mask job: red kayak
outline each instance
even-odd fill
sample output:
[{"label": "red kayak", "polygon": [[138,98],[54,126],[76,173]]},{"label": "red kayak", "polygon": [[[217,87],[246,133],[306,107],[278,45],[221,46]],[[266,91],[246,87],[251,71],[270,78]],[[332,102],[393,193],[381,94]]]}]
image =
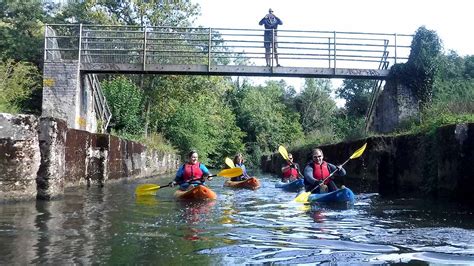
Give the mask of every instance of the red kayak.
[{"label": "red kayak", "polygon": [[185,191],[179,190],[177,190],[174,194],[177,199],[184,200],[214,200],[217,198],[217,194],[209,188],[205,186],[201,185],[198,185],[191,189]]},{"label": "red kayak", "polygon": [[243,188],[256,190],[257,189],[260,187],[260,183],[258,179],[256,177],[252,177],[242,181],[233,181],[227,180],[224,184],[224,186],[236,188]]}]

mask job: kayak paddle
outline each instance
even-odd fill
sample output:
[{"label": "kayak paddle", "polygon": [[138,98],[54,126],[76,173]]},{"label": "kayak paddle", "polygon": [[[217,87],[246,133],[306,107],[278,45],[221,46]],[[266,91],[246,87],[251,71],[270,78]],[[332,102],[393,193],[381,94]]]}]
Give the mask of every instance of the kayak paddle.
[{"label": "kayak paddle", "polygon": [[[138,185],[134,193],[138,196],[150,195],[154,195],[158,189],[171,186],[171,184],[161,186],[156,184],[140,184],[142,185]],[[208,177],[220,176],[228,178],[236,177],[242,175],[243,173],[242,169],[240,168],[232,168],[230,169],[225,169],[221,171],[216,175],[211,175]]]},{"label": "kayak paddle", "polygon": [[237,177],[243,175],[243,170],[241,168],[237,167],[234,168],[226,169],[225,169],[221,171],[216,175],[224,177],[229,178]]},{"label": "kayak paddle", "polygon": [[278,149],[279,152],[286,161],[289,161],[289,158],[288,153],[285,147],[284,147],[280,145]]},{"label": "kayak paddle", "polygon": [[[311,190],[312,191],[306,192],[301,193],[293,200],[300,203],[304,203],[308,202],[308,199],[312,192],[320,186],[321,185],[318,185]],[[351,155],[349,159],[347,159],[344,163],[340,165],[341,167],[345,165],[346,163],[352,159],[354,159],[360,157],[366,149],[367,143],[365,143],[362,147],[357,150]],[[320,183],[323,184],[329,178],[333,176],[337,171],[337,170],[333,172]]]},{"label": "kayak paddle", "polygon": [[225,163],[228,167],[233,168],[235,168],[235,165],[233,161],[228,157],[225,158]]},{"label": "kayak paddle", "polygon": [[170,187],[170,184],[162,186],[154,184],[143,184],[136,187],[135,194],[138,196],[150,195],[154,195],[158,189],[166,187]]}]

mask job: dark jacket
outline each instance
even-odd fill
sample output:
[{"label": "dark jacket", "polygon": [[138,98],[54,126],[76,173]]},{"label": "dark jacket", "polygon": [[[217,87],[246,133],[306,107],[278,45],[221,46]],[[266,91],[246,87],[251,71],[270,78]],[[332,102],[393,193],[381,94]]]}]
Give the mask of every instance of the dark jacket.
[{"label": "dark jacket", "polygon": [[264,25],[265,29],[277,29],[278,25],[282,25],[283,24],[281,20],[277,17],[273,15],[268,15],[266,16],[260,20],[259,25]]},{"label": "dark jacket", "polygon": [[[310,161],[305,167],[304,172],[304,182],[306,191],[310,191],[321,182],[313,177],[313,166],[314,162]],[[330,163],[327,163],[329,173],[333,173],[333,172],[337,171],[331,178],[332,179],[336,176],[345,176],[346,172],[344,168],[343,168],[339,171],[338,172],[336,166]]]}]

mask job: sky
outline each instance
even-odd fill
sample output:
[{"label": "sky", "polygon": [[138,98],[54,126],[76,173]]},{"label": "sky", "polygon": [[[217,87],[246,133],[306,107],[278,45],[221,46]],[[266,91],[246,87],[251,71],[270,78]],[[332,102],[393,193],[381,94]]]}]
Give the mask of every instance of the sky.
[{"label": "sky", "polygon": [[[205,27],[259,29],[263,27],[257,24],[262,19],[271,7],[284,24],[278,28],[288,30],[337,31],[412,34],[421,26],[425,26],[428,30],[435,30],[442,41],[445,51],[454,50],[461,56],[474,55],[474,11],[474,1],[468,0],[453,0],[449,1],[431,0],[327,0],[323,1],[319,0],[239,0],[235,1],[223,0],[190,0],[194,3],[198,3],[201,8],[201,16],[197,19],[196,24]],[[286,79],[291,85],[298,86],[302,79]],[[256,83],[260,83],[259,79],[255,78]]]}]

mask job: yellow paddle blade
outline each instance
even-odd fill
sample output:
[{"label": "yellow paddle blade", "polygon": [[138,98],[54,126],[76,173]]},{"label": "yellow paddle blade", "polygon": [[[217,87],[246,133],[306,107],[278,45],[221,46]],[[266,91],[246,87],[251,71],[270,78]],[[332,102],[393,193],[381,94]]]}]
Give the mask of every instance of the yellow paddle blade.
[{"label": "yellow paddle blade", "polygon": [[285,147],[284,147],[280,145],[278,149],[279,153],[281,154],[284,159],[288,161],[289,159],[288,153]]},{"label": "yellow paddle blade", "polygon": [[243,175],[243,170],[240,168],[232,168],[228,169],[225,169],[219,172],[217,175],[220,176],[229,178],[236,177]]},{"label": "yellow paddle blade", "polygon": [[153,184],[143,184],[136,187],[135,193],[137,196],[148,195],[152,195],[156,193],[156,192],[160,187],[159,185]]},{"label": "yellow paddle blade", "polygon": [[308,199],[311,194],[311,192],[302,192],[304,193],[300,193],[294,200],[295,202],[304,203],[308,202]]},{"label": "yellow paddle blade", "polygon": [[367,143],[365,143],[362,147],[355,151],[351,157],[349,158],[352,159],[357,158],[361,156],[365,150],[367,145]]},{"label": "yellow paddle blade", "polygon": [[226,157],[225,160],[226,165],[231,168],[235,168],[235,165],[233,161],[228,157]]}]

